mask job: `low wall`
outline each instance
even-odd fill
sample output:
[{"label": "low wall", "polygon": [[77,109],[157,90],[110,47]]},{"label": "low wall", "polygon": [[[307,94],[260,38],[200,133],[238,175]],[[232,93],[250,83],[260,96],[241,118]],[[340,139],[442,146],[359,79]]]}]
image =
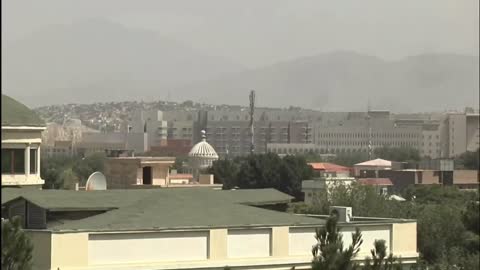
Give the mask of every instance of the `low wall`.
[{"label": "low wall", "polygon": [[[30,232],[35,245],[43,247],[34,252],[35,269],[135,269],[139,267],[147,267],[142,269],[183,269],[214,268],[222,269],[227,265],[239,269],[289,269],[295,265],[299,269],[308,269],[312,258],[311,250],[316,241],[314,237],[316,227],[280,227],[232,228],[179,231],[147,232],[81,233],[48,233],[40,231]],[[416,244],[416,222],[402,222],[398,223],[376,221],[378,223],[362,224],[340,224],[345,246],[351,244],[351,233],[355,231],[355,226],[360,228],[363,238],[359,259],[368,255],[376,239],[384,239],[391,253],[404,259],[405,264],[414,262],[418,256]]]}]

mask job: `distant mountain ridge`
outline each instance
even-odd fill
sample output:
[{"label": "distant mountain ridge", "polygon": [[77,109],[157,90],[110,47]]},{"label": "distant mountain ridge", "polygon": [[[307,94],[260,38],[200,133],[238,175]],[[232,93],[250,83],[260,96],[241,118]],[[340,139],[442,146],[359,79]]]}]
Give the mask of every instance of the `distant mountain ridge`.
[{"label": "distant mountain ridge", "polygon": [[[433,54],[414,56],[397,61],[386,61],[376,57],[350,52],[334,52],[280,63],[264,68],[229,75],[222,78],[184,86],[177,94],[183,93],[185,98],[194,89],[201,92],[206,103],[223,103],[222,97],[228,96],[232,101],[245,100],[249,89],[256,89],[260,106],[287,107],[291,105],[314,109],[336,111],[363,111],[367,109],[368,104],[376,108],[381,108],[404,112],[423,111],[440,111],[451,108],[462,108],[466,106],[478,107],[479,75],[479,56],[468,56],[449,54]],[[192,99],[201,98],[193,95]]]},{"label": "distant mountain ridge", "polygon": [[479,57],[450,54],[430,54],[408,57],[398,61],[386,61],[376,57],[345,51],[328,53],[286,61],[266,67],[247,70],[242,66],[225,59],[200,52],[182,43],[159,36],[154,32],[127,28],[121,25],[98,19],[94,19],[66,25],[53,26],[14,43],[4,44],[2,61],[3,91],[32,107],[52,104],[71,103],[87,103],[132,100],[165,100],[167,96],[176,101],[190,100],[214,104],[248,105],[248,91],[255,88],[258,106],[277,107],[298,106],[313,109],[335,111],[365,111],[368,103],[373,107],[405,112],[422,111],[442,111],[449,108],[478,107],[479,92]]},{"label": "distant mountain ridge", "polygon": [[4,80],[3,90],[32,106],[73,102],[79,103],[101,101],[115,101],[129,99],[137,99],[165,98],[167,92],[174,86],[184,82],[216,77],[223,73],[236,72],[245,68],[227,59],[209,55],[179,42],[158,35],[154,32],[138,29],[131,29],[103,19],[91,19],[73,23],[69,25],[55,25],[37,32],[24,39],[7,43],[3,45],[2,72]]}]

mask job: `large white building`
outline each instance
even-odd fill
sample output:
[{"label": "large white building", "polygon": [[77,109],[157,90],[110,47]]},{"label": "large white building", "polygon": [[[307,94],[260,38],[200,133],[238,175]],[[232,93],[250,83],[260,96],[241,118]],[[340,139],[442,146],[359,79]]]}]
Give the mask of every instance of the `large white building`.
[{"label": "large white building", "polygon": [[40,176],[40,152],[42,141],[41,132],[46,129],[44,121],[39,118],[38,115],[22,104],[8,96],[2,95],[2,125],[1,164],[2,176],[1,178],[2,186],[14,186],[40,188],[44,184],[44,180]]}]

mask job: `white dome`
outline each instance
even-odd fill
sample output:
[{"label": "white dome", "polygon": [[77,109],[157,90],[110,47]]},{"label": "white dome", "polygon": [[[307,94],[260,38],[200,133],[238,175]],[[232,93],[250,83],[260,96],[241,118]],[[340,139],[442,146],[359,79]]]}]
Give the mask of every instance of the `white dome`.
[{"label": "white dome", "polygon": [[217,152],[213,148],[207,141],[205,137],[205,130],[202,130],[202,141],[194,145],[188,154],[189,157],[199,158],[212,159],[218,159],[218,157]]},{"label": "white dome", "polygon": [[219,157],[218,155],[212,146],[204,139],[202,141],[193,146],[188,155],[190,157],[208,158],[211,159],[218,159]]}]

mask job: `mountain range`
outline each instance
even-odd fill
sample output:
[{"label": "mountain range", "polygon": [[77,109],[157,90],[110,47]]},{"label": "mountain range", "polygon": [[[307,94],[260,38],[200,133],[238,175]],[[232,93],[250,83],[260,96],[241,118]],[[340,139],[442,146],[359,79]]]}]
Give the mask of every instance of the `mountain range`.
[{"label": "mountain range", "polygon": [[21,40],[6,43],[2,48],[2,91],[33,107],[50,104],[106,102],[111,101],[164,99],[168,96],[178,101],[191,100],[215,104],[248,105],[248,92],[252,89],[256,90],[258,106],[278,107],[299,106],[306,108],[335,111],[365,110],[369,106],[374,108],[405,112],[441,110],[469,106],[478,108],[479,90],[479,57],[453,54],[424,54],[393,61],[349,51],[340,51],[299,58],[264,67],[248,69],[230,60],[197,50],[190,44],[184,44],[147,30],[135,29],[100,19],[92,19],[71,24],[52,26],[37,32]]}]

